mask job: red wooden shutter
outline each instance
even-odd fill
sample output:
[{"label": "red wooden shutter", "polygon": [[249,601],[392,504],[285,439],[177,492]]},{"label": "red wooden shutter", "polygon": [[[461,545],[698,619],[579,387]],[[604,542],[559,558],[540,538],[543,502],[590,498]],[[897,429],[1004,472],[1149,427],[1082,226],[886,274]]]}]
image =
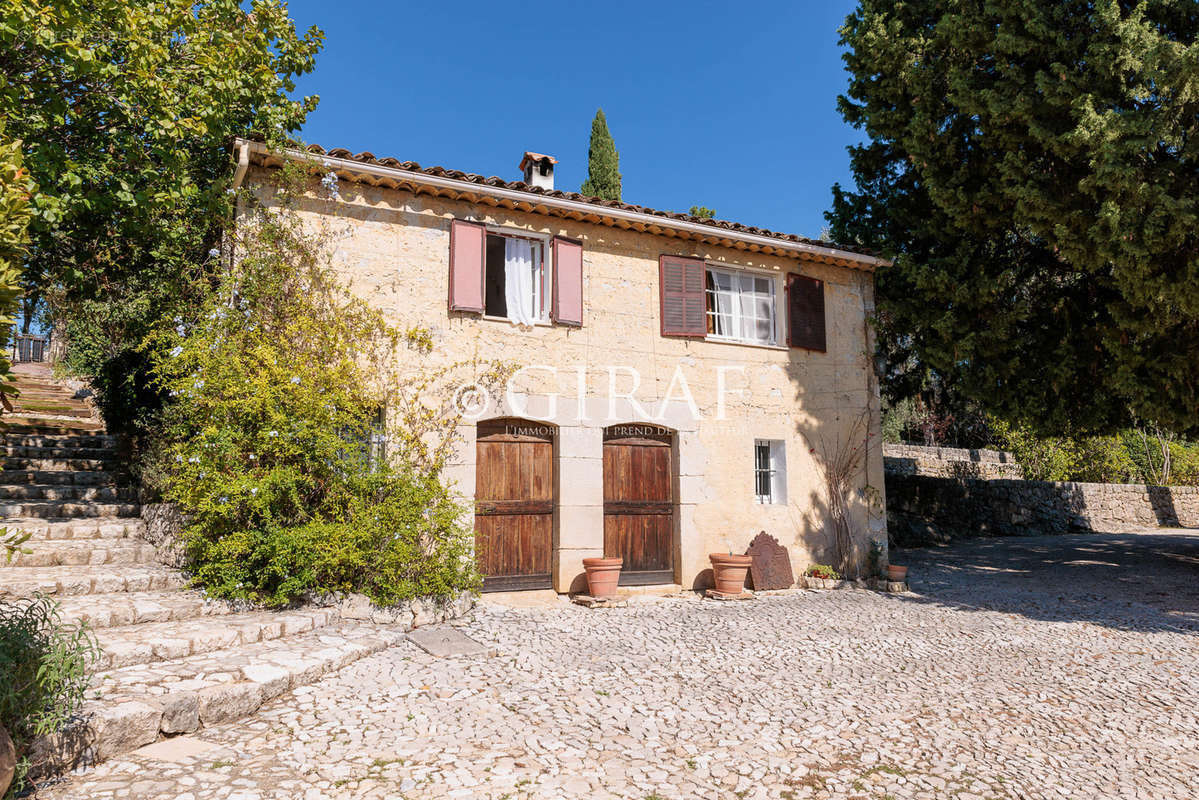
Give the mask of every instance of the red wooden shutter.
[{"label": "red wooden shutter", "polygon": [[704,260],[664,255],[660,257],[660,300],[661,332],[662,336],[704,337],[707,332],[705,282],[705,265]]},{"label": "red wooden shutter", "polygon": [[460,220],[451,220],[450,243],[449,306],[450,310],[480,313],[484,312],[484,255],[486,235],[484,225]]},{"label": "red wooden shutter", "polygon": [[792,347],[802,348],[826,353],[826,334],[824,285],[822,281],[797,274],[789,274],[787,278],[788,322],[788,344]]},{"label": "red wooden shutter", "polygon": [[554,321],[562,325],[581,326],[583,318],[583,283],[582,246],[580,242],[556,236],[552,241],[554,265],[554,279],[552,313]]}]

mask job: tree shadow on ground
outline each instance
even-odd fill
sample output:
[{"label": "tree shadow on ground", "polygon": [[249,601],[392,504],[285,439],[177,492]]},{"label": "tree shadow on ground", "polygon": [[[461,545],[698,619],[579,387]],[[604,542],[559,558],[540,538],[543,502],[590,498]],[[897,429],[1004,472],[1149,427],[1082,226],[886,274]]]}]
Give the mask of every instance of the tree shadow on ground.
[{"label": "tree shadow on ground", "polygon": [[910,566],[909,582],[915,595],[904,595],[906,601],[937,604],[956,608],[992,610],[1053,622],[1086,622],[1123,630],[1199,633],[1199,528],[1129,533],[1094,533],[959,540],[950,544],[892,551],[891,562]]}]

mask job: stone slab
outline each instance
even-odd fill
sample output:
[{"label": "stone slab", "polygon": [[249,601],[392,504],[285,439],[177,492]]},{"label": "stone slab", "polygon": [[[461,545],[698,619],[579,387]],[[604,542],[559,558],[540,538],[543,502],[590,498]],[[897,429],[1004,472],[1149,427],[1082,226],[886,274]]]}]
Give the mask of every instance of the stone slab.
[{"label": "stone slab", "polygon": [[407,638],[429,654],[439,658],[449,657],[490,655],[489,648],[453,628],[440,626],[430,626],[408,631]]},{"label": "stone slab", "polygon": [[624,608],[628,606],[628,601],[626,597],[619,596],[613,597],[598,597],[582,594],[578,594],[572,598],[574,603],[590,609],[603,608]]},{"label": "stone slab", "polygon": [[709,589],[705,591],[705,598],[721,601],[738,601],[751,600],[755,598],[755,594],[750,591],[744,591],[738,594],[730,594],[719,592],[714,589]]},{"label": "stone slab", "polygon": [[190,736],[176,736],[139,748],[133,752],[132,756],[139,756],[167,762],[177,762],[191,759],[217,748],[219,745]]}]

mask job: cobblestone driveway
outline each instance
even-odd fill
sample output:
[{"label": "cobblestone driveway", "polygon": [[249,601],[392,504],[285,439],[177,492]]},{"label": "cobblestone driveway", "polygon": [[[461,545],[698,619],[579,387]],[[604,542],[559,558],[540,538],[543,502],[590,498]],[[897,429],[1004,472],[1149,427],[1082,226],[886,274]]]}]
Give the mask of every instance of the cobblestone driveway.
[{"label": "cobblestone driveway", "polygon": [[541,609],[483,608],[463,629],[498,650],[495,657],[438,661],[407,644],[373,656],[268,707],[249,722],[204,729],[194,737],[216,746],[188,760],[162,761],[143,753],[123,758],[40,793],[43,798],[167,797],[172,798],[476,797],[783,798],[1193,798],[1199,796],[1199,533],[997,539],[896,555],[911,564],[915,595],[891,596],[864,591],[798,592],[738,604],[668,598],[600,612],[567,605]]}]

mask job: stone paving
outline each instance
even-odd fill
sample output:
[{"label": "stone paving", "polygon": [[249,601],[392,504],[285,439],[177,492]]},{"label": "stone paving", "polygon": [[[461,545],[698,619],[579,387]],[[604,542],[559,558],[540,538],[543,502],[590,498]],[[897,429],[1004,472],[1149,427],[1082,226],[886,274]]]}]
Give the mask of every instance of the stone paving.
[{"label": "stone paving", "polygon": [[684,598],[634,599],[627,608],[594,610],[559,602],[540,609],[485,605],[456,626],[494,654],[438,660],[408,642],[360,660],[331,677],[266,704],[253,719],[210,727],[127,754],[41,791],[39,798],[230,798],[606,798],[1119,798],[1171,799],[1199,797],[1199,532],[1149,535],[1094,535],[959,543],[950,548],[895,553],[894,562],[910,564],[913,594],[891,595],[862,590],[798,591],[735,604]]}]

